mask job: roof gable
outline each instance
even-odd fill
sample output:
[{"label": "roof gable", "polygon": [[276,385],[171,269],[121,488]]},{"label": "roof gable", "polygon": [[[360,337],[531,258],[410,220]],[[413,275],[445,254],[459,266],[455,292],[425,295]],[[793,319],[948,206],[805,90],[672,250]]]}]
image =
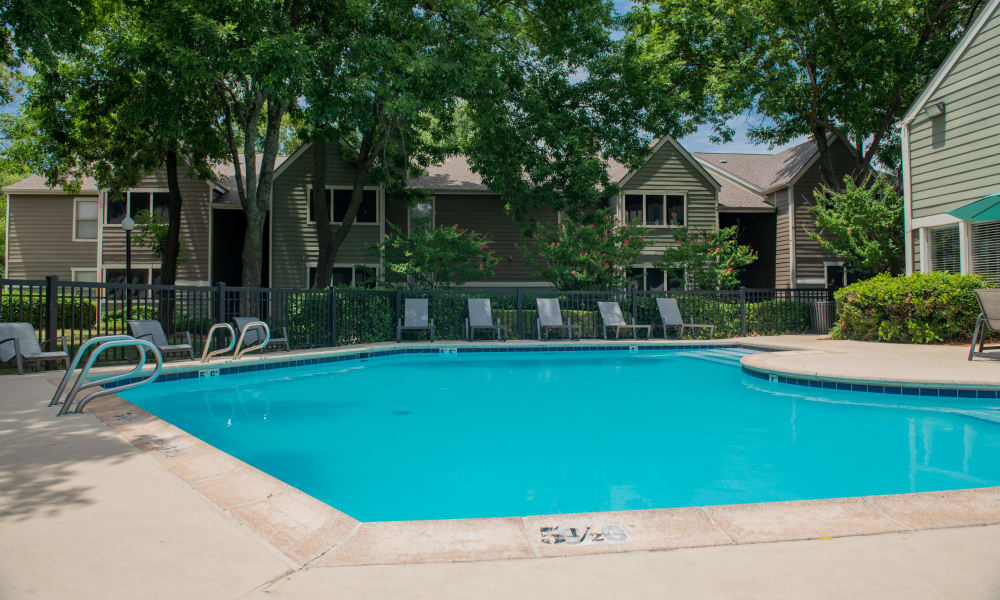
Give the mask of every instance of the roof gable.
[{"label": "roof gable", "polygon": [[1000,0],[990,0],[973,21],[969,28],[956,45],[949,53],[928,84],[907,111],[898,124],[900,126],[905,126],[914,120],[947,76],[966,52],[985,25],[1000,6]]},{"label": "roof gable", "polygon": [[[717,190],[721,189],[721,184],[711,175],[699,161],[680,144],[670,136],[664,136],[653,145],[649,156],[647,162],[661,150],[665,145],[669,144],[678,151],[681,156],[694,167],[697,172],[710,184]],[[616,180],[613,175],[619,173],[626,168],[616,161],[609,161],[609,178],[620,187],[625,186],[643,167],[646,163],[641,166],[628,172]]]}]

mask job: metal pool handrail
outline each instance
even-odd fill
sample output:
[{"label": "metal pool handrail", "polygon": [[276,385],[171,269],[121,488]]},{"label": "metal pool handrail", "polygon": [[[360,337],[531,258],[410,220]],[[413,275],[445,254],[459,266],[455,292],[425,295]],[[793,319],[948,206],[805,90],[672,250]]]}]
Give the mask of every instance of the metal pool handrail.
[{"label": "metal pool handrail", "polygon": [[[210,361],[211,357],[227,353],[234,349],[236,342],[236,335],[232,326],[227,323],[216,323],[210,328],[207,334],[206,341],[201,358],[201,362],[206,363]],[[230,339],[228,347],[209,352],[209,349],[215,330],[226,328],[230,334]]]},{"label": "metal pool handrail", "polygon": [[[81,345],[68,368],[48,406],[54,406],[61,403],[63,394],[69,381],[87,349],[94,345],[110,341],[133,339],[132,336],[121,334],[115,335],[100,336],[89,339]],[[143,354],[143,365],[145,361],[145,357]]]},{"label": "metal pool handrail", "polygon": [[[241,328],[241,332],[238,340],[234,354],[233,360],[237,360],[247,353],[256,350],[265,348],[270,341],[271,335],[269,327],[267,324],[261,321],[254,321],[247,324]],[[264,341],[260,344],[248,347],[240,350],[247,332],[251,329],[257,327],[263,327],[265,334]]]},{"label": "metal pool handrail", "polygon": [[[151,342],[134,338],[105,341],[91,354],[86,364],[80,373],[70,392],[58,413],[60,416],[70,412],[80,413],[88,402],[96,398],[116,393],[143,385],[156,379],[162,369],[163,359],[160,350]],[[136,346],[140,355],[138,364],[129,372],[91,381],[85,381],[87,375],[100,354],[110,348]],[[130,377],[140,372],[145,364],[147,350],[153,353],[156,364],[153,372],[144,379],[121,386],[100,389],[86,396],[77,403],[75,411],[71,410],[73,401],[81,390]]]}]

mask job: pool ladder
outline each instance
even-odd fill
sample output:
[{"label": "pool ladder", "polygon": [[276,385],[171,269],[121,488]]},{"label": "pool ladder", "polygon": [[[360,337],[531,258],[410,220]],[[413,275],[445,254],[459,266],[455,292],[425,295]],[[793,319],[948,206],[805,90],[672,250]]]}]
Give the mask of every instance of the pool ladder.
[{"label": "pool ladder", "polygon": [[[88,402],[96,398],[135,388],[155,380],[161,372],[163,361],[162,354],[153,343],[126,335],[111,335],[91,338],[80,347],[57,388],[49,406],[62,405],[58,412],[59,416],[72,412],[80,413]],[[136,347],[139,355],[138,362],[131,371],[93,380],[87,380],[88,373],[100,355],[107,350],[122,347]],[[93,387],[101,386],[139,374],[145,366],[147,358],[147,351],[152,353],[155,360],[155,368],[148,376],[140,380],[111,388],[103,388],[89,394],[77,402],[74,411],[73,402],[80,391]],[[97,346],[92,352],[64,400],[63,394],[77,367],[88,349]]]}]

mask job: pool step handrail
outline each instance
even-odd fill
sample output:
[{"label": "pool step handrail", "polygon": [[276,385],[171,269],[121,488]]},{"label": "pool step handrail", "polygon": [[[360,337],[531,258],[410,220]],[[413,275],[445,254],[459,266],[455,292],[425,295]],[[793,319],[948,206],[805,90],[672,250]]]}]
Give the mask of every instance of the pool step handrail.
[{"label": "pool step handrail", "polygon": [[72,361],[69,365],[48,406],[54,406],[62,402],[62,396],[74,372],[88,349],[97,344],[115,340],[134,339],[132,336],[121,334],[101,336],[92,338],[83,343],[77,351]]},{"label": "pool step handrail", "polygon": [[[236,349],[233,356],[233,360],[237,360],[248,353],[256,350],[265,348],[269,344],[271,337],[270,327],[264,321],[253,321],[241,327],[240,335],[235,347]],[[263,328],[265,335],[262,343],[241,349],[244,339],[248,331],[257,327]]]},{"label": "pool step handrail", "polygon": [[[215,323],[208,331],[201,359],[201,363],[208,363],[212,357],[228,353],[233,350],[236,344],[237,337],[233,328],[229,323]],[[212,341],[214,332],[219,329],[227,329],[230,334],[229,344],[225,347],[209,352],[209,348]]]},{"label": "pool step handrail", "polygon": [[[135,388],[155,380],[161,372],[163,360],[160,350],[150,341],[131,338],[106,341],[100,344],[91,354],[58,412],[59,416],[72,412],[80,413],[88,402],[96,398]],[[131,371],[124,373],[120,373],[103,378],[89,381],[86,378],[100,354],[107,350],[120,347],[135,347],[139,352],[139,361]],[[148,377],[131,383],[111,388],[101,388],[78,401],[74,411],[73,402],[80,391],[92,387],[102,386],[106,384],[133,376],[141,372],[145,365],[147,351],[151,352],[155,360],[155,367]]]}]

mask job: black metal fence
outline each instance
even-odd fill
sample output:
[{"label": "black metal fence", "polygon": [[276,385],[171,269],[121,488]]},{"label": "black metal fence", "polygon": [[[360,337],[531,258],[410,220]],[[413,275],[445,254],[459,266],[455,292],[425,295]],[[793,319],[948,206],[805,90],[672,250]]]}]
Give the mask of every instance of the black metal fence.
[{"label": "black metal fence", "polygon": [[[814,303],[833,299],[826,289],[750,289],[707,291],[560,291],[542,288],[413,290],[409,289],[330,289],[326,290],[216,286],[175,286],[113,283],[69,282],[50,277],[43,280],[0,280],[0,322],[31,322],[49,349],[58,349],[57,336],[63,336],[72,351],[92,336],[127,333],[127,318],[159,320],[168,334],[190,332],[199,354],[211,324],[228,321],[235,316],[255,316],[267,322],[275,332],[287,327],[292,348],[308,348],[391,341],[395,339],[395,327],[407,298],[427,298],[438,339],[463,339],[468,298],[490,298],[494,317],[506,328],[511,339],[535,338],[536,298],[558,297],[564,318],[582,326],[583,338],[602,337],[597,301],[618,301],[628,322],[659,325],[656,297],[676,297],[684,320],[715,325],[715,337],[806,332],[811,328],[810,308]],[[106,360],[121,360],[124,356],[112,354]],[[218,338],[215,344],[225,344],[227,340]]]}]

